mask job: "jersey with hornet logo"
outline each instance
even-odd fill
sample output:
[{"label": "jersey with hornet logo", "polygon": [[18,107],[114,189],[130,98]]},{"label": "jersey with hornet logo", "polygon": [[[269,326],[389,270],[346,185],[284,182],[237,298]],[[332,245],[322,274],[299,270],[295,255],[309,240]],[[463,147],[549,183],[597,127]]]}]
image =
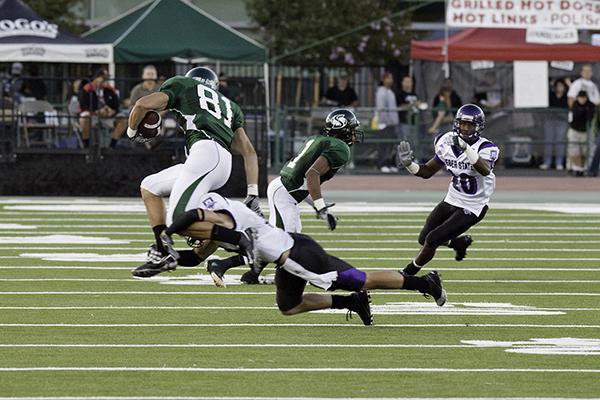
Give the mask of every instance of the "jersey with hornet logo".
[{"label": "jersey with hornet logo", "polygon": [[212,139],[229,151],[235,130],[243,126],[244,116],[239,106],[218,92],[192,78],[180,76],[176,76],[165,81],[159,90],[169,96],[167,108],[176,111],[178,122],[185,132],[186,144],[188,151],[193,144],[200,140]]},{"label": "jersey with hornet logo", "polygon": [[280,172],[281,180],[283,184],[293,198],[299,203],[309,195],[306,184],[305,174],[315,161],[321,156],[325,157],[329,161],[330,170],[319,178],[322,183],[332,178],[350,159],[350,148],[345,142],[335,137],[322,135],[314,135],[307,138],[299,153],[291,160],[284,165]]},{"label": "jersey with hornet logo", "polygon": [[[452,177],[447,194],[444,200],[447,203],[471,212],[479,216],[483,208],[488,204],[495,187],[495,176],[492,170],[489,175],[484,176],[475,170],[463,150],[448,143],[448,137],[456,133],[448,132],[435,139],[435,158],[440,164],[444,165]],[[495,144],[481,136],[474,144],[470,145],[479,155],[482,159],[487,160],[492,168],[499,157],[499,149]]]}]

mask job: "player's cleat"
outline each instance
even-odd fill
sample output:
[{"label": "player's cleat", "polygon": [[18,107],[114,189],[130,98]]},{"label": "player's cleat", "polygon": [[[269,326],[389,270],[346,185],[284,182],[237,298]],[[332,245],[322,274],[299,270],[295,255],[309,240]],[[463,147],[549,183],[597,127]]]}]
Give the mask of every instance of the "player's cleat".
[{"label": "player's cleat", "polygon": [[452,247],[455,251],[455,261],[459,261],[463,260],[467,253],[467,249],[473,242],[471,235],[464,235],[454,239],[452,242]]},{"label": "player's cleat", "polygon": [[248,260],[248,264],[253,271],[261,264],[257,260],[257,256],[255,246],[256,234],[256,230],[252,228],[248,228],[243,232],[241,232],[241,236],[240,240],[238,244],[240,254],[244,256]]},{"label": "player's cleat", "polygon": [[357,313],[360,318],[365,326],[369,326],[373,324],[373,317],[370,306],[371,302],[371,298],[369,292],[365,290],[361,291],[350,294],[354,301],[352,305],[348,308],[349,310],[347,314],[347,320],[352,317],[352,312]]},{"label": "player's cleat", "polygon": [[176,260],[179,259],[179,253],[175,250],[173,246],[174,244],[173,239],[163,231],[160,235],[160,238],[164,249],[164,253],[167,253],[172,256],[172,258]]},{"label": "player's cleat", "polygon": [[162,272],[175,270],[177,266],[177,260],[170,254],[164,254],[157,250],[155,245],[153,244],[150,248],[147,255],[147,262],[131,271],[132,275],[136,277],[146,278],[154,276]]},{"label": "player's cleat", "polygon": [[241,276],[240,281],[245,284],[260,284],[259,278],[259,274],[252,270],[250,270],[246,272]]},{"label": "player's cleat", "polygon": [[430,296],[432,296],[436,302],[437,306],[442,306],[446,303],[447,299],[447,295],[445,291],[442,286],[441,275],[436,271],[432,271],[422,277],[427,281],[429,285],[428,291],[422,292],[427,299]]},{"label": "player's cleat", "polygon": [[207,260],[207,270],[210,274],[213,281],[217,287],[226,287],[224,280],[224,276],[227,269],[216,259]]}]

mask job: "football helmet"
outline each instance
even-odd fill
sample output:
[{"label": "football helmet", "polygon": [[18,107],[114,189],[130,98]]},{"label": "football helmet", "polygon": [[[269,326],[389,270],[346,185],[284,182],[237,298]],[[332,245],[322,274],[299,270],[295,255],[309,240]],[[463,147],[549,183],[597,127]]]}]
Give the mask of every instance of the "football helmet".
[{"label": "football helmet", "polygon": [[362,132],[357,129],[360,127],[360,122],[352,111],[348,109],[336,109],[328,114],[325,120],[326,125],[323,134],[335,137],[340,139],[349,145],[362,141]]},{"label": "football helmet", "polygon": [[459,135],[464,140],[468,143],[474,143],[479,137],[485,126],[485,116],[483,110],[478,106],[474,104],[466,104],[459,108],[454,119],[453,126],[453,131]]},{"label": "football helmet", "polygon": [[187,77],[192,78],[213,89],[213,90],[217,90],[219,86],[219,82],[217,74],[211,69],[207,67],[196,67],[189,70],[185,75]]}]

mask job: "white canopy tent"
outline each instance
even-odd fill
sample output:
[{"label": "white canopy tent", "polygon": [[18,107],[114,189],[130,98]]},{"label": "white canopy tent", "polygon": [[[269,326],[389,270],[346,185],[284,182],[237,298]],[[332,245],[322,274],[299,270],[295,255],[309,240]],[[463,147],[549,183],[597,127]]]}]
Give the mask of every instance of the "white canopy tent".
[{"label": "white canopy tent", "polygon": [[41,17],[21,0],[0,0],[0,62],[39,62],[62,63],[90,63],[113,64],[113,44],[98,44],[68,33],[59,31],[57,26],[45,20]]}]

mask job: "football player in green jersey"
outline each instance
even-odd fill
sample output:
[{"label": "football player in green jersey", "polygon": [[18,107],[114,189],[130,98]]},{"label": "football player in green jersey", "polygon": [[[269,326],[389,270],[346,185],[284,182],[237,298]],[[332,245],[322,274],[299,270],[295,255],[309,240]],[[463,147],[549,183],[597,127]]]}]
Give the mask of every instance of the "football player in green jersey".
[{"label": "football player in green jersey", "polygon": [[[312,205],[318,217],[326,222],[330,230],[335,230],[337,223],[337,219],[329,210],[334,204],[327,204],[321,194],[321,184],[330,179],[350,160],[351,155],[350,146],[359,141],[362,134],[359,130],[360,122],[352,111],[348,109],[336,109],[329,113],[325,121],[325,128],[320,134],[307,137],[303,146],[298,154],[283,166],[280,172],[280,176],[269,184],[267,192],[270,213],[269,218],[270,224],[291,233],[301,233],[301,223],[299,202],[306,201]],[[244,264],[243,256],[235,256],[225,260],[209,260],[206,265],[211,275],[215,275],[220,280],[227,269]],[[258,276],[254,272],[250,271],[242,276],[242,281],[246,283],[258,283]]]},{"label": "football player in green jersey", "polygon": [[[185,135],[188,157],[184,164],[178,164],[142,180],[141,189],[142,196],[156,241],[149,250],[147,262],[132,272],[137,276],[150,276],[163,271],[175,269],[177,262],[164,248],[160,239],[160,234],[176,217],[189,209],[189,205],[206,193],[216,190],[225,184],[230,177],[232,153],[243,155],[248,189],[245,204],[254,211],[261,214],[258,198],[258,170],[257,155],[243,127],[244,117],[239,106],[218,92],[218,77],[211,69],[204,67],[196,67],[187,72],[185,76],[175,76],[164,82],[159,91],[143,97],[136,102],[129,116],[128,136],[133,140],[144,140],[135,129],[149,110],[159,111],[169,109],[175,112]],[[184,265],[193,265],[200,262],[193,251],[187,251],[183,257]],[[169,196],[169,207],[166,211],[161,198]]]}]

